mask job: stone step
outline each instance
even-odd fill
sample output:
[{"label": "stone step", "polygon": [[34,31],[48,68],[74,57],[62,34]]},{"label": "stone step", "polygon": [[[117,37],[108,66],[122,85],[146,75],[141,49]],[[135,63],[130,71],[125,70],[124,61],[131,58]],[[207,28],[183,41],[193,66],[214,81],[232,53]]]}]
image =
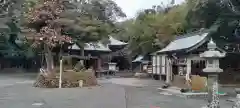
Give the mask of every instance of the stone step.
[{"label": "stone step", "polygon": [[[184,93],[180,92],[180,88],[174,87],[170,87],[166,89],[160,88],[157,89],[161,92],[167,92],[167,93],[182,97],[191,98],[207,98],[208,93],[207,92],[203,92],[193,93],[195,92]],[[220,94],[218,95],[222,97],[223,96],[227,96],[226,92],[225,94]]]}]

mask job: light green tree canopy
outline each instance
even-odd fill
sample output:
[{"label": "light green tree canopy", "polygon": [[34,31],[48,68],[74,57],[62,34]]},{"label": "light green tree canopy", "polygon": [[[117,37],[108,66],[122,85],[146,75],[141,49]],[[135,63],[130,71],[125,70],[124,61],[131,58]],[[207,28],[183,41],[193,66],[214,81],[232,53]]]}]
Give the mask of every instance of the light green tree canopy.
[{"label": "light green tree canopy", "polygon": [[180,4],[182,5],[177,5],[166,7],[165,5],[165,7],[161,5],[153,6],[153,8],[140,11],[136,17],[136,19],[132,19],[122,22],[118,24],[120,29],[119,28],[119,32],[116,35],[116,37],[120,37],[122,40],[129,41],[129,46],[131,51],[137,53],[133,55],[142,54],[147,54],[153,52],[162,48],[176,35],[178,35],[186,33],[188,25],[187,21],[185,19],[187,15],[188,11],[188,9],[187,4]]}]

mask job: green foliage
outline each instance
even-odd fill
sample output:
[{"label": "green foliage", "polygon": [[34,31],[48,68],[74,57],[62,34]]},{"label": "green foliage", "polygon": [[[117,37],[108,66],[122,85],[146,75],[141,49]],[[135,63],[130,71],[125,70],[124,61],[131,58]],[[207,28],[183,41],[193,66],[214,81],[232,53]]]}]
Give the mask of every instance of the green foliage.
[{"label": "green foliage", "polygon": [[83,45],[83,43],[90,42],[95,42],[101,40],[105,40],[107,39],[109,34],[115,29],[115,27],[114,23],[117,18],[121,17],[125,17],[125,15],[117,5],[116,3],[111,0],[93,0],[88,2],[84,1],[78,2],[74,2],[75,6],[75,9],[70,9],[63,13],[62,16],[63,17],[59,22],[66,26],[63,29],[65,33],[73,38],[79,45]]},{"label": "green foliage", "polygon": [[221,14],[221,6],[219,5],[220,1],[218,0],[189,0],[187,1],[189,8],[189,10],[188,15],[186,20],[190,22],[188,23],[192,25],[192,28],[197,28],[195,29],[202,28],[208,28],[212,26],[219,17]]},{"label": "green foliage", "polygon": [[240,49],[238,44],[240,40],[240,25],[239,21],[240,15],[240,3],[236,0],[186,0],[186,2],[182,4],[173,6],[169,6],[165,7],[161,5],[157,5],[150,9],[146,9],[142,11],[138,15],[135,19],[128,20],[119,24],[119,29],[115,36],[127,41],[129,40],[131,50],[132,50],[138,54],[145,54],[149,52],[155,51],[160,48],[164,47],[175,35],[179,35],[198,30],[202,28],[207,28],[212,30],[211,35],[223,49],[229,50]]},{"label": "green foliage", "polygon": [[212,36],[217,42],[219,46],[230,52],[235,52],[236,50],[234,49],[239,49],[239,44],[238,46],[239,40],[239,31],[238,33],[239,27],[240,8],[240,3],[236,0],[188,0],[189,10],[188,15],[186,19],[189,23],[190,26],[195,29],[204,28],[210,28],[213,26],[217,26],[216,30],[212,32]]},{"label": "green foliage", "polygon": [[122,22],[118,24],[118,32],[114,35],[122,40],[129,41],[130,45],[130,51],[131,49],[134,54],[132,55],[143,54],[147,54],[153,52],[162,48],[175,36],[173,35],[178,35],[186,33],[188,26],[188,24],[185,18],[187,14],[188,10],[187,4],[183,4],[179,5],[166,7],[160,6],[162,5],[157,6],[153,6],[153,8],[151,9],[146,9],[138,13],[138,16],[136,16],[136,19],[132,19]]},{"label": "green foliage", "polygon": [[[108,38],[108,36],[114,29],[114,22],[116,18],[120,17],[124,17],[125,15],[117,5],[113,1],[109,0],[99,0],[83,1],[85,0],[77,1],[70,1],[72,2],[61,0],[56,0],[60,3],[57,5],[53,5],[55,4],[50,5],[50,3],[46,4],[44,4],[40,2],[29,11],[27,15],[28,21],[28,28],[33,28],[38,35],[40,35],[45,38],[48,38],[53,39],[47,35],[49,34],[40,33],[39,31],[46,26],[50,26],[52,27],[57,25],[59,27],[57,28],[51,28],[57,31],[56,29],[61,29],[61,33],[57,35],[63,35],[68,36],[72,38],[74,42],[80,43],[93,42]],[[53,9],[50,11],[43,10],[47,7],[46,6]],[[40,16],[46,16],[45,19],[41,19]],[[61,10],[57,13],[56,9],[57,9]],[[46,23],[49,19],[51,23]],[[52,40],[46,39],[50,42]],[[57,6],[59,5],[63,7],[61,7]],[[53,18],[52,17],[48,16],[53,16]]]},{"label": "green foliage", "polygon": [[[114,27],[113,23],[117,17],[123,17],[124,15],[119,7],[111,0],[73,0],[69,1],[63,0],[38,0],[36,5],[24,4],[30,6],[25,14],[25,26],[28,30],[25,31],[26,38],[30,41],[33,42],[33,46],[43,46],[42,50],[45,52],[45,58],[47,65],[47,69],[50,73],[54,67],[52,52],[52,48],[62,48],[62,45],[68,45],[73,42],[79,44],[83,53],[84,42],[94,42],[102,40],[106,40],[106,39]],[[85,54],[81,53],[81,56]]]},{"label": "green foliage", "polygon": [[1,7],[0,14],[0,36],[0,50],[1,48],[0,52],[3,56],[8,58],[17,57],[25,57],[27,56],[25,52],[26,49],[29,49],[26,47],[21,47],[22,41],[19,37],[21,32],[20,27],[20,23],[22,16],[23,11],[23,7],[22,7],[25,1],[26,0],[2,0],[0,3],[0,9]]}]

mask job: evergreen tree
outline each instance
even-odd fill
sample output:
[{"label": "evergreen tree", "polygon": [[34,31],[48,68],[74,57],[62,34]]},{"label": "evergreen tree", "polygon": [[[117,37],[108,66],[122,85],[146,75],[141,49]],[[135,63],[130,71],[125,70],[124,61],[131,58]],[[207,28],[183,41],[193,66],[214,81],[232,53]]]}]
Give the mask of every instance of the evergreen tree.
[{"label": "evergreen tree", "polygon": [[26,16],[27,26],[28,30],[26,31],[27,39],[33,41],[33,45],[37,46],[42,44],[44,47],[45,56],[47,65],[47,69],[50,73],[54,68],[52,53],[52,48],[61,45],[65,43],[70,43],[75,42],[79,44],[83,51],[84,43],[89,42],[95,42],[104,39],[108,38],[108,34],[110,34],[113,26],[113,22],[115,19],[115,15],[120,16],[120,17],[124,16],[120,8],[118,8],[114,2],[110,0],[98,0],[100,1],[92,0],[85,0],[87,1],[81,0],[80,1],[74,0],[70,1],[62,0],[39,0],[35,6],[28,11]]},{"label": "evergreen tree", "polygon": [[228,52],[238,52],[240,51],[239,44],[238,44],[240,40],[236,37],[238,36],[239,22],[240,9],[240,5],[239,1],[235,0],[187,0],[190,10],[189,8],[188,16],[186,20],[188,21],[192,28],[198,29],[201,28],[210,28],[208,29],[214,28],[211,34],[211,35],[217,42],[218,46],[225,49]]},{"label": "evergreen tree", "polygon": [[5,57],[12,57],[19,56],[24,57],[24,50],[22,50],[16,42],[17,39],[18,41],[18,37],[20,33],[20,20],[22,16],[23,12],[23,7],[25,0],[1,0],[0,3],[0,9],[1,7],[0,14],[0,32],[1,38],[0,36],[1,44],[0,42],[1,50],[1,54]]}]

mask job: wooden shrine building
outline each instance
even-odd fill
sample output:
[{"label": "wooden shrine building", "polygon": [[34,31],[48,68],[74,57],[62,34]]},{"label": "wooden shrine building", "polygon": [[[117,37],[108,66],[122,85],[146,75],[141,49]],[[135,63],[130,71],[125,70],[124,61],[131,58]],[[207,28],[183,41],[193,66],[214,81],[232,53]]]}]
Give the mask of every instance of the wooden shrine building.
[{"label": "wooden shrine building", "polygon": [[[84,50],[84,56],[86,57],[90,57],[90,59],[84,61],[84,65],[86,68],[93,67],[95,71],[107,70],[106,69],[108,68],[108,64],[109,62],[113,62],[117,63],[117,67],[119,62],[111,60],[114,59],[111,57],[109,57],[109,55],[122,49],[127,45],[127,43],[117,40],[110,36],[109,38],[109,42],[108,44],[104,44],[100,42],[90,43],[85,43]],[[80,47],[76,44],[75,44],[71,46],[70,45],[69,50],[70,54],[75,55],[79,55],[81,51],[80,52]],[[76,60],[73,60],[73,64],[77,62],[78,60],[74,59]],[[110,60],[105,60],[104,57],[105,57]],[[91,59],[92,58],[94,59]]]},{"label": "wooden shrine building", "polygon": [[119,70],[124,70],[129,67],[131,66],[127,63],[129,63],[128,58],[127,56],[129,55],[126,50],[128,50],[127,45],[129,44],[124,42],[123,42],[116,39],[111,36],[109,37],[109,41],[110,43],[108,45],[109,48],[112,52],[108,55],[107,55],[108,60],[106,61],[110,62],[115,63],[118,63],[116,64]]},{"label": "wooden shrine building", "polygon": [[[183,81],[179,83],[185,83],[187,77],[193,75],[207,76],[202,72],[203,67],[204,69],[205,67],[205,59],[201,58],[199,54],[207,50],[207,44],[212,38],[209,30],[203,30],[191,33],[190,33],[183,36],[179,36],[171,42],[164,48],[152,54],[152,70],[151,74],[157,76],[162,80],[166,81],[168,83],[174,82],[174,80],[179,79],[183,79],[181,80]],[[223,53],[227,53],[226,57],[220,60],[220,67],[225,70],[224,71],[221,76],[226,76],[226,74],[230,72],[226,70],[229,69],[225,66],[231,64],[231,62],[226,62],[227,58],[228,59],[233,55],[226,52],[226,51],[219,47],[216,49]],[[224,80],[225,78],[220,76],[220,80]],[[234,78],[230,78],[228,79],[232,79]]]},{"label": "wooden shrine building", "polygon": [[136,57],[132,62],[132,68],[133,72],[146,72],[147,74],[147,66],[149,65],[151,58],[151,56],[149,55],[140,55]]}]

